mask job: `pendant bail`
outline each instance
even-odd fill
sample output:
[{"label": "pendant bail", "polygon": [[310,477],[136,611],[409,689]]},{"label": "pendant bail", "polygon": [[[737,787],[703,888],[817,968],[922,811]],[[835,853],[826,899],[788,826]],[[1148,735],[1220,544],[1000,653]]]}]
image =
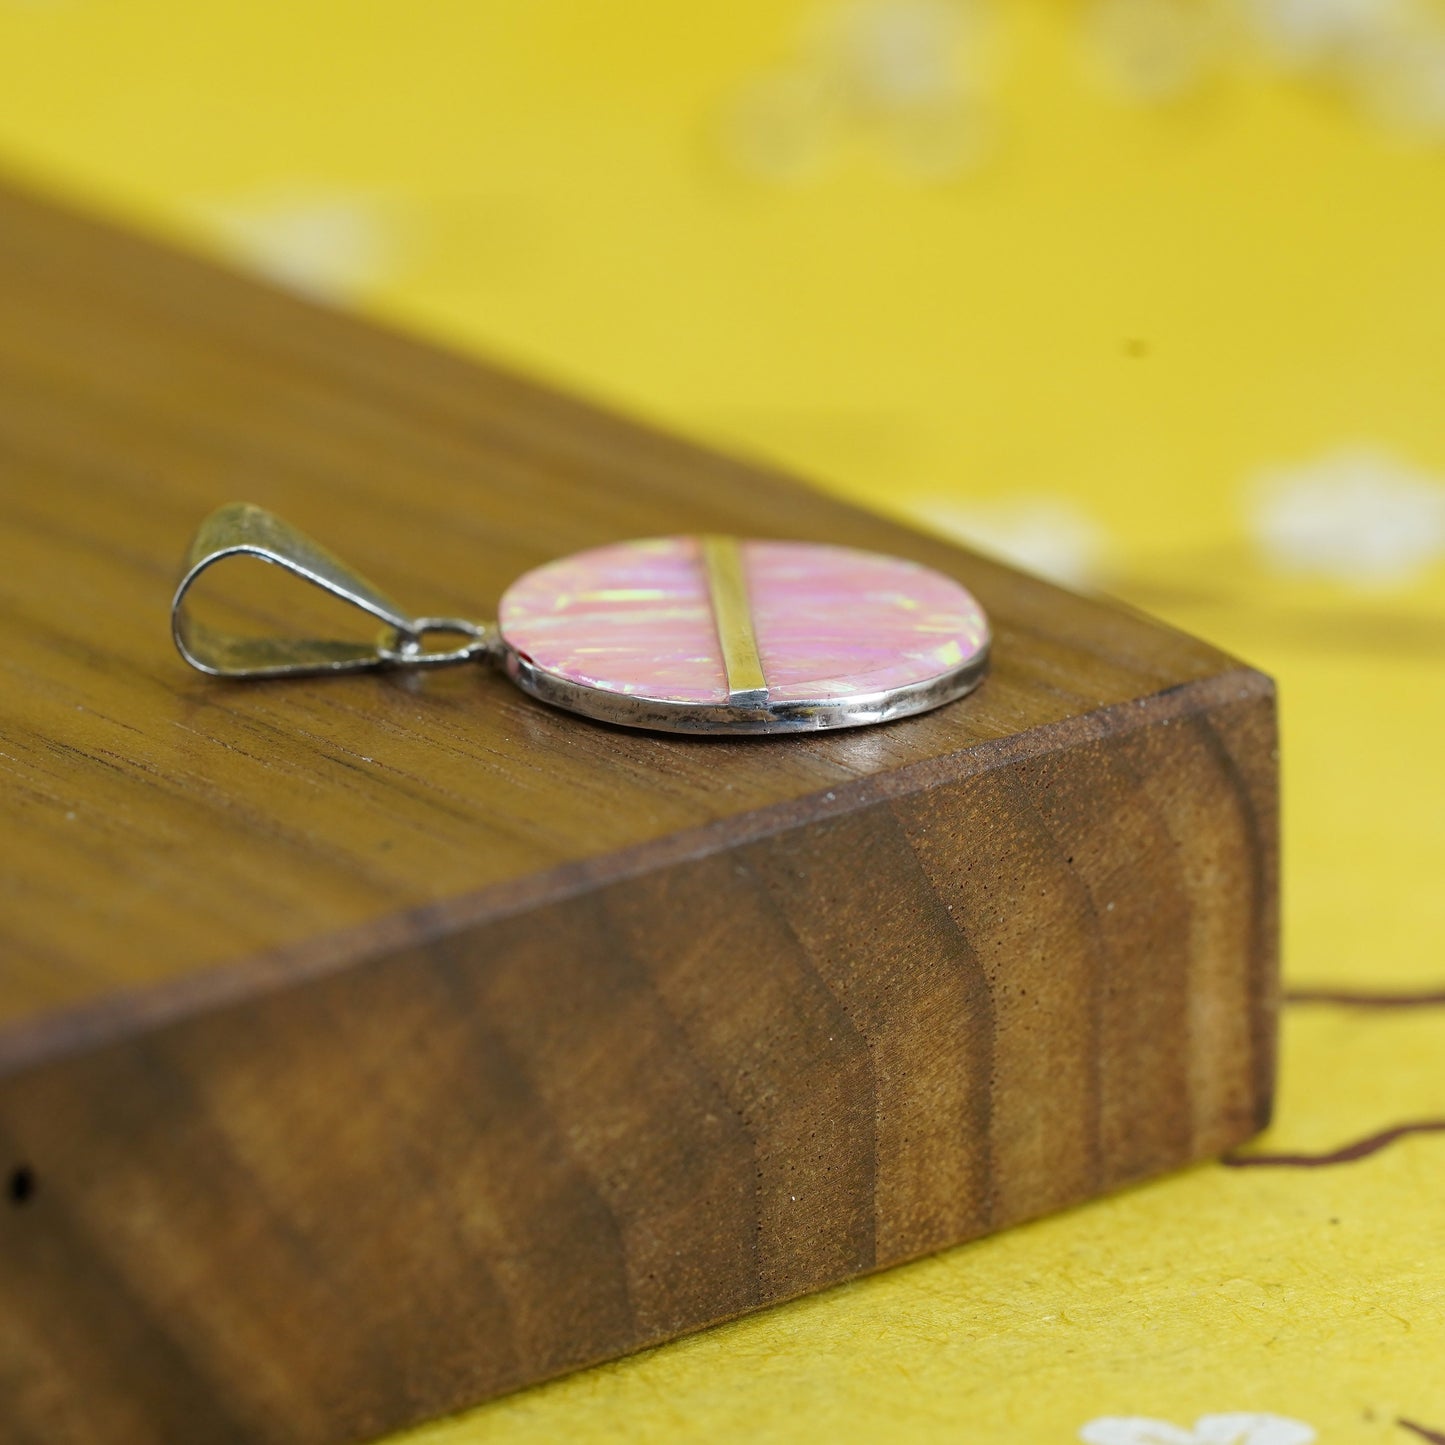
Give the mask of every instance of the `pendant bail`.
[{"label": "pendant bail", "polygon": [[[265,509],[248,503],[231,503],[215,511],[200,525],[189,550],[171,607],[172,633],[179,652],[194,668],[211,675],[242,678],[278,677],[402,667],[438,667],[494,656],[499,643],[494,627],[460,619],[412,617],[388,596],[315,541]],[[187,606],[187,593],[201,574],[216,563],[235,556],[249,556],[281,567],[387,624],[376,644],[337,640],[246,637],[219,631],[197,621]],[[437,632],[466,638],[460,646],[443,651],[426,651],[424,640]]]}]

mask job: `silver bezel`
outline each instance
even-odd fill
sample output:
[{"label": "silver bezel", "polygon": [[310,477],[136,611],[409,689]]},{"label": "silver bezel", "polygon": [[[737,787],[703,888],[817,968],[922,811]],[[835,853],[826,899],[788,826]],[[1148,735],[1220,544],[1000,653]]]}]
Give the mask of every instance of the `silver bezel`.
[{"label": "silver bezel", "polygon": [[621,693],[579,683],[544,669],[503,642],[502,665],[508,677],[525,692],[544,703],[605,722],[658,731],[699,734],[763,735],[808,732],[872,725],[904,718],[934,709],[967,694],[979,685],[988,669],[988,645],[956,667],[920,681],[866,695],[785,702],[699,704]]}]

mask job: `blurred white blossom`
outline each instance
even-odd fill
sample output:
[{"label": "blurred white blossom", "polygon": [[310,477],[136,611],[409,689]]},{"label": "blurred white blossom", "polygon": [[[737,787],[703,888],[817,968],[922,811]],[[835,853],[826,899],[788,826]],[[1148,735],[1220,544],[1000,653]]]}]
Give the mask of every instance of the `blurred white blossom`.
[{"label": "blurred white blossom", "polygon": [[[835,0],[821,5],[788,60],[742,81],[723,110],[720,134],[729,162],[755,178],[784,182],[814,178],[840,159],[854,139],[873,142],[894,170],[923,179],[947,179],[975,167],[992,154],[999,113],[995,58],[1005,7],[997,0]],[[1278,74],[1333,89],[1373,120],[1422,140],[1445,141],[1445,0],[1091,0],[1079,9],[1080,50],[1112,90],[1134,103],[1162,104],[1187,96],[1218,76],[1263,64]]]},{"label": "blurred white blossom", "polygon": [[1371,588],[1406,584],[1445,554],[1445,483],[1382,450],[1362,447],[1334,452],[1307,464],[1267,471],[1251,482],[1246,494],[1246,518],[1250,533],[1268,561],[1283,571],[1317,575]]},{"label": "blurred white blossom", "polygon": [[1350,60],[1352,53],[1374,44],[1378,37],[1405,24],[1415,7],[1411,0],[1242,0],[1243,10],[1267,53],[1278,63],[1297,69]]},{"label": "blurred white blossom", "polygon": [[1194,91],[1233,64],[1247,64],[1252,51],[1279,74],[1334,88],[1373,119],[1419,138],[1445,140],[1445,6],[1438,0],[1094,0],[1084,13],[1086,50],[1111,87],[1132,101],[1159,104]]},{"label": "blurred white blossom", "polygon": [[978,82],[977,65],[983,42],[983,14],[979,7],[964,0],[847,0],[820,13],[812,45],[817,60],[838,77],[864,109],[888,111],[919,105],[932,106]]},{"label": "blurred white blossom", "polygon": [[1063,499],[1039,495],[989,503],[972,503],[948,497],[923,498],[909,506],[909,513],[919,524],[1007,560],[1027,570],[1076,588],[1096,583],[1108,544],[1103,528],[1077,506]]},{"label": "blurred white blossom", "polygon": [[1106,83],[1130,100],[1141,102],[1162,102],[1193,90],[1220,62],[1228,32],[1225,9],[1217,0],[1098,0],[1086,14],[1086,35],[1092,56]]},{"label": "blurred white blossom", "polygon": [[1315,1429],[1301,1420],[1255,1411],[1201,1416],[1192,1429],[1165,1421],[1144,1417],[1102,1417],[1087,1423],[1079,1430],[1079,1439],[1087,1445],[1310,1445],[1318,1438]]},{"label": "blurred white blossom", "polygon": [[819,10],[790,61],[745,80],[723,110],[721,135],[726,156],[743,171],[758,178],[779,181],[803,180],[828,168],[851,138],[874,140],[895,169],[927,179],[946,178],[973,166],[985,153],[990,130],[984,101],[992,5],[978,0],[837,0]]},{"label": "blurred white blossom", "polygon": [[299,189],[271,191],[194,203],[190,210],[236,260],[257,270],[279,284],[323,299],[348,300],[386,280],[395,270],[401,248],[398,230],[389,220],[382,205],[370,197],[350,192]]},{"label": "blurred white blossom", "polygon": [[1397,131],[1425,140],[1445,140],[1445,22],[1432,23],[1419,16],[1416,23],[1379,33],[1360,49],[1351,70],[1350,82],[1364,107],[1374,117]]}]

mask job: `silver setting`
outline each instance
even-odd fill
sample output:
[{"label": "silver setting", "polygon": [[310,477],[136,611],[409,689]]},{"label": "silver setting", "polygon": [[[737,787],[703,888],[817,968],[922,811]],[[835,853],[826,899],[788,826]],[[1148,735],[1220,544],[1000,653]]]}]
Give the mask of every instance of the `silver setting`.
[{"label": "silver setting", "polygon": [[[496,628],[460,619],[411,617],[399,604],[309,537],[265,509],[247,503],[233,503],[216,510],[201,524],[189,550],[171,606],[172,635],[179,652],[192,666],[209,675],[237,678],[269,678],[325,674],[400,667],[441,667],[491,657],[498,651]],[[199,577],[216,564],[235,556],[255,558],[280,567],[387,624],[375,644],[331,640],[237,636],[212,629],[195,620],[187,605],[188,593]],[[436,633],[463,635],[467,642],[442,651],[426,651],[425,639]]]},{"label": "silver setting", "polygon": [[[495,628],[463,619],[427,617],[412,620],[406,629],[392,628],[384,632],[376,650],[377,666],[420,668],[446,667],[474,660],[487,660],[496,654],[498,641]],[[424,650],[425,639],[433,634],[466,636],[468,641],[452,649],[433,651]]]},{"label": "silver setting", "polygon": [[978,686],[988,669],[989,653],[987,645],[961,665],[930,678],[868,695],[782,702],[700,704],[628,694],[585,685],[543,669],[526,656],[508,647],[503,639],[502,668],[520,689],[542,702],[602,721],[635,728],[679,733],[750,735],[801,733],[871,725],[921,714],[965,695]]}]

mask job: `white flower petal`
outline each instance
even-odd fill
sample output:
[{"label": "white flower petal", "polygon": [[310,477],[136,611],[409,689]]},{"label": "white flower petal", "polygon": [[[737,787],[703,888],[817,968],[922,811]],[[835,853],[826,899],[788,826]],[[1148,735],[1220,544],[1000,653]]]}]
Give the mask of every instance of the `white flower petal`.
[{"label": "white flower petal", "polygon": [[1356,448],[1334,452],[1310,463],[1263,473],[1248,487],[1245,506],[1248,530],[1268,561],[1282,571],[1317,575],[1364,586],[1401,585],[1445,555],[1445,483],[1380,449]]}]

